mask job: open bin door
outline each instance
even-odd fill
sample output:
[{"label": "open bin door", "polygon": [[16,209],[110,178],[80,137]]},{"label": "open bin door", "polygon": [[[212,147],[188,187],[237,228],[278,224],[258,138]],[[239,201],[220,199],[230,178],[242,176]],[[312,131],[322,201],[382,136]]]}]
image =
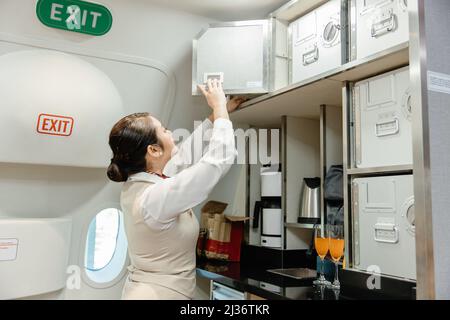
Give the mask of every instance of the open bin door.
[{"label": "open bin door", "polygon": [[268,33],[269,25],[269,20],[244,21],[210,24],[208,28],[202,31],[193,42],[193,58],[192,95],[200,95],[197,84],[205,84],[208,78],[216,78],[222,81],[225,94],[263,94],[268,92],[269,74],[269,37]]}]

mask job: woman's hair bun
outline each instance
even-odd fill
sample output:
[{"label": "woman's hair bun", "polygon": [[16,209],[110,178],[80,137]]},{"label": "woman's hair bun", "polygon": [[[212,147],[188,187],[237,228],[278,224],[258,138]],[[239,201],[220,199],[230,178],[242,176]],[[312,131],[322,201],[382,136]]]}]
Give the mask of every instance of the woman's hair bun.
[{"label": "woman's hair bun", "polygon": [[130,175],[146,171],[147,167],[147,162],[146,157],[148,145],[158,144],[160,145],[155,127],[149,113],[135,113],[124,117],[117,122],[111,130],[108,142],[112,152],[112,156],[111,163],[107,170],[107,175],[110,180],[117,182],[123,182],[127,180]]},{"label": "woman's hair bun", "polygon": [[127,180],[129,175],[122,171],[121,169],[117,163],[112,160],[107,170],[107,175],[109,179],[115,182],[123,182]]}]

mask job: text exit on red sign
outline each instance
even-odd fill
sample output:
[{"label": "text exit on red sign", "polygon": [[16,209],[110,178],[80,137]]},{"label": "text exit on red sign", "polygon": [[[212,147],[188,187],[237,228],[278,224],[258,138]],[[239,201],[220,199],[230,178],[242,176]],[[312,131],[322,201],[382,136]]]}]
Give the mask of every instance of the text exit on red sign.
[{"label": "text exit on red sign", "polygon": [[37,132],[43,134],[55,135],[60,136],[70,136],[72,133],[74,121],[72,117],[63,116],[47,114],[40,114],[38,118],[37,128]]}]

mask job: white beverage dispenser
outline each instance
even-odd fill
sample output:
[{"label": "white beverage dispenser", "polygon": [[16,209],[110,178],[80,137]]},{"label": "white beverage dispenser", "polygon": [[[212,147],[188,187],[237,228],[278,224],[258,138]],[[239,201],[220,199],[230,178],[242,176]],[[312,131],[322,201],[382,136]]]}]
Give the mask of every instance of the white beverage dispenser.
[{"label": "white beverage dispenser", "polygon": [[281,206],[282,184],[282,175],[279,170],[275,171],[271,168],[264,166],[261,170],[261,201],[256,201],[254,211],[254,219],[253,228],[258,228],[260,218],[261,216],[261,226],[260,230],[261,234],[261,246],[267,247],[280,248],[282,247],[282,225],[283,219]]}]

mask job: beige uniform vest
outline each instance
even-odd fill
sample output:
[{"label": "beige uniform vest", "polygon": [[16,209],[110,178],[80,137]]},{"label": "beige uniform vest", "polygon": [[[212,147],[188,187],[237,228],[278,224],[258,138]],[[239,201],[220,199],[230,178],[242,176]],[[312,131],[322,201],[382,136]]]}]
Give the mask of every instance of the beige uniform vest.
[{"label": "beige uniform vest", "polygon": [[196,282],[196,256],[195,251],[199,228],[198,221],[191,209],[179,215],[168,225],[162,224],[160,229],[151,227],[143,220],[142,193],[160,178],[142,172],[137,179],[129,180],[124,184],[121,195],[121,204],[124,215],[124,222],[128,243],[128,251],[131,262],[129,268],[129,280],[142,283],[152,284],[168,288],[189,298],[193,298]]}]

